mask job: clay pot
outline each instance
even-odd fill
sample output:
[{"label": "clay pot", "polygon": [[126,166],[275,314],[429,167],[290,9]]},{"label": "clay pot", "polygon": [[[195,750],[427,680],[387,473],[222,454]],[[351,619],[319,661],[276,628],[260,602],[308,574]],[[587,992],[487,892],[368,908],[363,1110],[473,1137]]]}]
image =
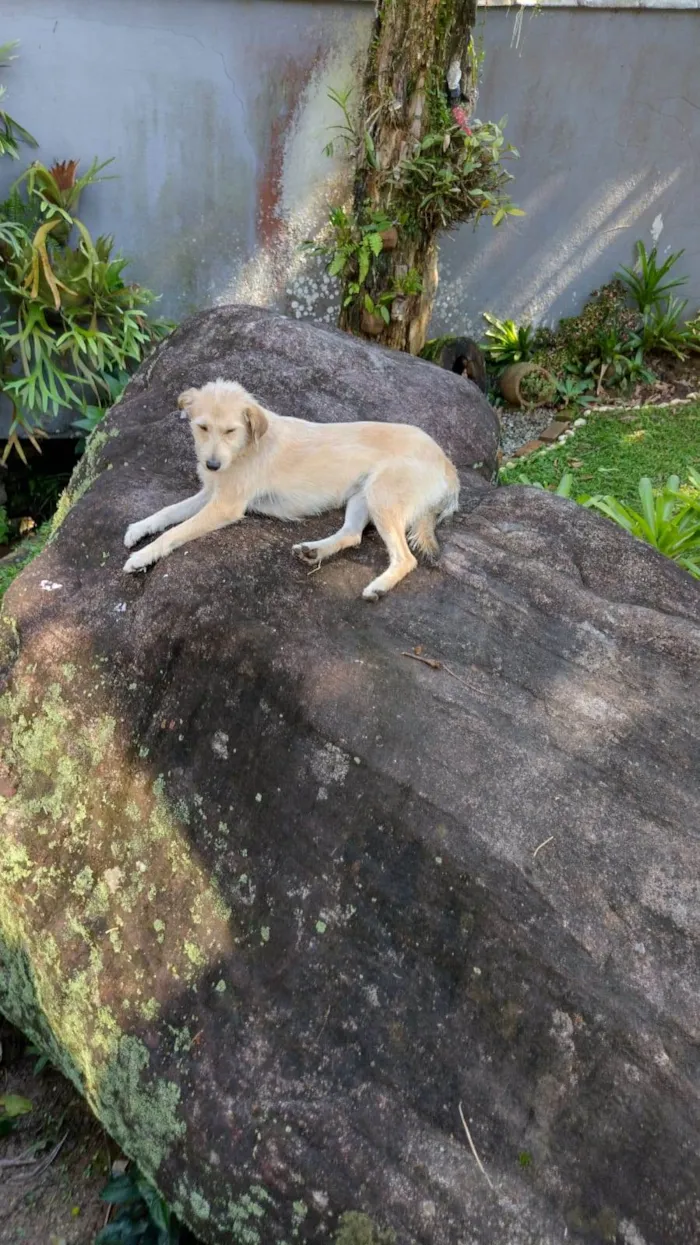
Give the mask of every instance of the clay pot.
[{"label": "clay pot", "polygon": [[551,383],[553,391],[556,387],[556,382],[549,372],[535,364],[530,362],[521,362],[508,366],[499,378],[499,386],[503,397],[510,405],[523,408],[537,406],[538,402],[530,402],[521,394],[521,383],[526,376],[536,373]]},{"label": "clay pot", "polygon": [[380,234],[383,246],[383,249],[387,251],[396,249],[398,242],[398,231],[396,227],[391,227]]},{"label": "clay pot", "polygon": [[365,335],[375,337],[380,336],[385,327],[385,323],[381,316],[370,313],[364,308],[361,315],[361,330]]}]

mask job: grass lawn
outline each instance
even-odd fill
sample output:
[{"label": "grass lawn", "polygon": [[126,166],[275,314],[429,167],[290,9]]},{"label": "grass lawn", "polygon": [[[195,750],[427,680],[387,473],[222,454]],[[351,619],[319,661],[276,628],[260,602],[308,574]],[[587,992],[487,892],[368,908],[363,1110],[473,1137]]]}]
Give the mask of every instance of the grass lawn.
[{"label": "grass lawn", "polygon": [[684,406],[592,413],[586,415],[587,423],[563,444],[552,450],[537,452],[527,458],[513,461],[513,466],[502,469],[500,479],[503,484],[521,483],[524,476],[531,483],[540,482],[545,488],[556,487],[565,472],[573,475],[572,497],[585,494],[613,494],[618,500],[639,506],[638,484],[641,477],[650,476],[654,488],[660,487],[672,473],[680,476],[681,484],[686,481],[689,466],[700,470],[700,402]]}]

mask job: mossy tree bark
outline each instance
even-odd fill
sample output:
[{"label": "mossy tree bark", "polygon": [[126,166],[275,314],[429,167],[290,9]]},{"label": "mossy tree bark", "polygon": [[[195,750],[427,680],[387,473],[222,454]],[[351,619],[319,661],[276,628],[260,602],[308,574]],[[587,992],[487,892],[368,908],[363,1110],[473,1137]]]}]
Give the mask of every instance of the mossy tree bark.
[{"label": "mossy tree bark", "polygon": [[[414,152],[420,142],[449,118],[446,90],[447,70],[458,61],[461,72],[462,96],[474,102],[477,87],[471,38],[476,18],[476,0],[380,0],[364,79],[362,112],[359,119],[360,143],[354,191],[354,212],[360,224],[380,212],[399,222],[388,240],[393,249],[384,248],[373,264],[362,288],[342,309],[339,324],[344,329],[416,355],[423,347],[437,288],[437,229],[430,232],[419,226],[402,204],[398,172],[402,162]],[[365,292],[373,302],[398,290],[390,305],[390,319],[388,325],[366,311]],[[346,274],[343,302],[348,298],[352,277]],[[418,276],[420,293],[410,293]]]}]

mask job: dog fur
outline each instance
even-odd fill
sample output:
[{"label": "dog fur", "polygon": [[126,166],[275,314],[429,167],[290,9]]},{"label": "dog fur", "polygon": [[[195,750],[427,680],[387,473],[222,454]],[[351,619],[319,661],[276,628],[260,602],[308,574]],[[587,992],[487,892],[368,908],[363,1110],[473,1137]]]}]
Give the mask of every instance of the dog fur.
[{"label": "dog fur", "polygon": [[185,543],[242,519],[247,511],[291,521],[345,506],[345,520],[339,531],[323,540],[295,544],[292,551],[313,567],[344,549],[359,545],[366,526],[371,520],[389,552],[389,567],[365,588],[363,598],[373,601],[387,592],[417,566],[411,548],[433,560],[439,553],[434,526],[458,509],[459,479],[455,467],[427,433],[410,425],[368,422],[322,424],[281,416],[263,408],[239,383],[220,380],[182,392],[177,403],[189,416],[202,488],[196,495],[129,526],[124,543],[130,549],[147,536],[162,535],[130,556],[123,569],[129,573],[143,570]]}]

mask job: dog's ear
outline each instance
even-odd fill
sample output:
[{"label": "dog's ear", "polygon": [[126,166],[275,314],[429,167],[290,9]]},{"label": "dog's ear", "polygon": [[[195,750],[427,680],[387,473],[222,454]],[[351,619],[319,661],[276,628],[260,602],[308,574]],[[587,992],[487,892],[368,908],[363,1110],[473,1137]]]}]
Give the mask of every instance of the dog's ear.
[{"label": "dog's ear", "polygon": [[256,446],[268,430],[268,421],[264,412],[261,407],[254,403],[247,403],[244,413],[244,417],[248,426],[253,442]]},{"label": "dog's ear", "polygon": [[189,388],[181,393],[176,401],[179,409],[184,410],[189,414],[191,414],[191,409],[195,399],[197,396],[199,391],[195,388]]}]

